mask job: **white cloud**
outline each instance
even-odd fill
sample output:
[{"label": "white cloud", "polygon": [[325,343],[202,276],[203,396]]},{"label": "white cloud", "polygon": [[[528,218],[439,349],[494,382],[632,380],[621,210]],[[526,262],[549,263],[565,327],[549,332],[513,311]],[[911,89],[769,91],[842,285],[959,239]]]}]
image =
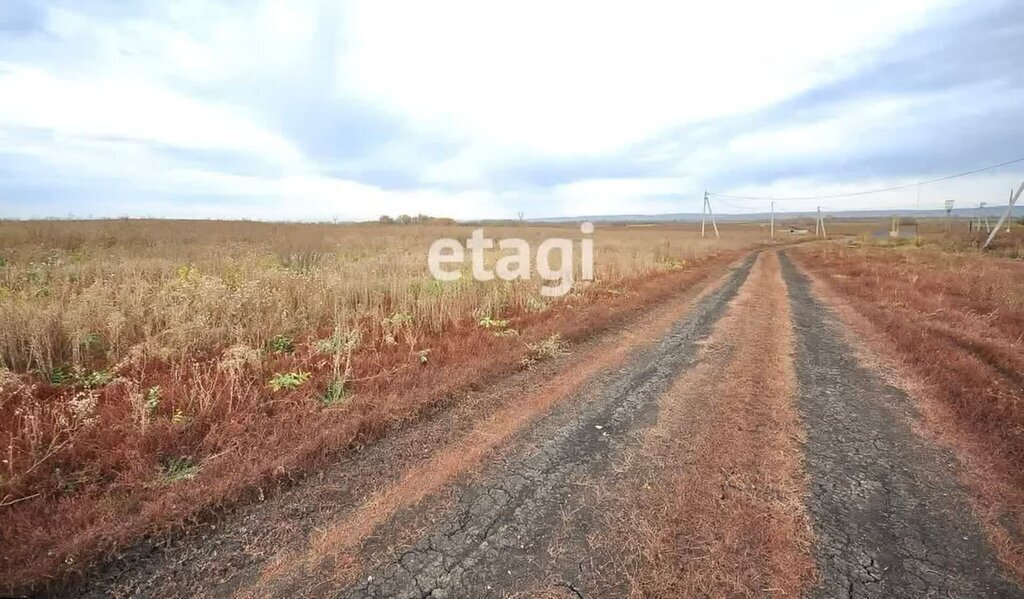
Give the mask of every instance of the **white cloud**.
[{"label": "white cloud", "polygon": [[626,4],[530,1],[501,4],[462,0],[421,3],[374,0],[354,3],[344,24],[350,52],[341,64],[341,76],[359,92],[404,114],[417,124],[546,156],[589,154],[622,149],[669,127],[746,111],[786,97],[846,73],[891,36],[919,24],[935,3],[877,0],[844,5],[805,0],[770,3],[724,2],[700,3],[633,2]]},{"label": "white cloud", "polygon": [[[699,211],[700,180],[764,158],[795,163],[824,156],[867,155],[904,142],[886,139],[885,123],[920,126],[924,111],[964,114],[993,111],[1016,96],[996,91],[999,82],[972,91],[978,97],[965,103],[963,90],[892,94],[834,104],[830,113],[779,123],[753,123],[749,131],[708,137],[700,147],[688,147],[666,135],[680,126],[714,124],[724,117],[748,114],[859,71],[899,36],[936,18],[953,0],[872,0],[842,4],[816,1],[673,3],[644,0],[628,3],[442,0],[425,4],[392,0],[264,0],[242,6],[213,0],[176,0],[137,14],[113,18],[89,13],[88,3],[48,7],[44,33],[5,40],[0,50],[0,159],[33,161],[6,177],[18,184],[55,178],[83,186],[65,202],[74,203],[108,187],[112,196],[127,198],[112,211],[159,210],[161,214],[285,218],[373,218],[382,213],[421,212],[459,217],[506,217],[525,207],[533,215]],[[356,100],[397,123],[358,156],[338,159],[316,154],[283,125],[288,110],[301,111],[308,105],[344,113]],[[614,179],[588,170],[573,182],[498,184],[496,176],[515,166],[606,159],[620,157],[662,169],[651,176]],[[762,187],[736,184],[734,193],[798,195],[893,184],[891,179],[824,186],[817,178],[787,179]],[[393,191],[361,179],[361,173],[399,171],[405,184],[420,187]],[[216,155],[268,166],[267,172],[238,173]],[[187,160],[161,147],[214,156]],[[339,115],[309,114],[308,128]],[[45,134],[28,138],[18,133],[28,128]],[[422,148],[445,147],[439,157]]]},{"label": "white cloud", "polygon": [[232,107],[200,101],[168,89],[130,80],[60,77],[39,70],[0,64],[0,126],[38,128],[60,136],[84,138],[118,138],[189,149],[230,151],[256,155],[289,164],[301,159],[299,152],[286,140],[263,128]]}]

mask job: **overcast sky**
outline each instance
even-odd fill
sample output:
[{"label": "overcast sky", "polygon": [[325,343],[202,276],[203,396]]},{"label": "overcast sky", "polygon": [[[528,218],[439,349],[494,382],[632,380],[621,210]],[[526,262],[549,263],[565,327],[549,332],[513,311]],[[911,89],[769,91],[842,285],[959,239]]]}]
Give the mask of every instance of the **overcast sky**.
[{"label": "overcast sky", "polygon": [[[700,212],[702,191],[778,197],[844,192],[911,182],[1024,157],[1024,3],[980,0],[936,2],[900,0],[732,2],[454,1],[242,1],[0,0],[0,217],[65,216],[140,216],[301,220],[372,219],[382,214],[417,213],[467,218],[635,213]],[[943,201],[1005,203],[1009,188],[1024,179],[1024,163],[999,170],[907,191],[817,202],[779,202],[778,210],[902,207],[941,208]],[[718,200],[720,212],[764,211],[764,201]]]}]

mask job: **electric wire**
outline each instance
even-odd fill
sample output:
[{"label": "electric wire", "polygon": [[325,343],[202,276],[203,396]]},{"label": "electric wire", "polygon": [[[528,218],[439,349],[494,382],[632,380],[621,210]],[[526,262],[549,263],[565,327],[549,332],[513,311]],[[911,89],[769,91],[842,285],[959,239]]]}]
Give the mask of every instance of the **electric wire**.
[{"label": "electric wire", "polygon": [[1024,156],[1003,162],[963,172],[918,182],[888,187],[846,193],[811,196],[772,197],[764,196],[745,196],[707,192],[710,197],[741,200],[764,201],[804,201],[854,197],[886,192],[903,190],[948,180],[979,173],[995,169],[1017,163],[1024,162]]}]

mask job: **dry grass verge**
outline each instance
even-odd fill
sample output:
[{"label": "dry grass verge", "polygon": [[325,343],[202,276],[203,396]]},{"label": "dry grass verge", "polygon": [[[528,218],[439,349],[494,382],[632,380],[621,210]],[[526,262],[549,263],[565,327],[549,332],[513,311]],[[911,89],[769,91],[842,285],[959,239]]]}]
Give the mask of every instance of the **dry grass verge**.
[{"label": "dry grass verge", "polygon": [[795,382],[788,302],[775,253],[762,254],[738,296],[709,339],[698,366],[682,375],[661,400],[658,425],[646,434],[642,447],[627,458],[625,480],[608,494],[621,497],[620,509],[608,512],[610,535],[597,541],[615,556],[632,597],[765,596],[799,597],[813,579],[812,536],[804,504],[806,485],[801,456],[802,428],[795,407]]},{"label": "dry grass verge", "polygon": [[1024,423],[1024,264],[975,254],[958,255],[910,249],[849,248],[829,245],[803,248],[791,254],[813,278],[819,295],[829,301],[857,336],[868,360],[880,363],[915,399],[923,414],[924,432],[954,449],[964,462],[964,475],[979,516],[998,555],[1019,580],[1024,580]]}]

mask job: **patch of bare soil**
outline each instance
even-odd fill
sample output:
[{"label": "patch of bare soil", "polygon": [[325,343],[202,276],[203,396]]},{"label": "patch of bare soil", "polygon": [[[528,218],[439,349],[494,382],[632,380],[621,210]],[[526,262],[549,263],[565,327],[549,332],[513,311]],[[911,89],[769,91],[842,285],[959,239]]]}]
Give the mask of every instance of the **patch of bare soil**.
[{"label": "patch of bare soil", "polygon": [[671,328],[693,307],[694,297],[703,289],[703,295],[714,295],[722,281],[712,279],[678,291],[671,300],[632,319],[609,334],[571,348],[570,356],[535,366],[481,392],[472,392],[427,418],[397,427],[379,442],[369,445],[299,482],[286,492],[271,492],[262,500],[201,520],[182,533],[152,538],[117,556],[81,586],[64,588],[64,593],[77,596],[216,596],[257,594],[271,587],[285,589],[284,579],[307,592],[316,592],[319,578],[339,582],[351,579],[363,565],[354,552],[371,532],[376,533],[397,512],[410,509],[429,496],[444,504],[442,487],[474,467],[542,412],[591,386],[602,372],[615,371]]},{"label": "patch of bare soil", "polygon": [[814,578],[809,521],[803,505],[806,489],[801,450],[802,427],[794,404],[796,390],[788,300],[775,253],[762,253],[744,286],[706,344],[697,366],[681,375],[660,399],[658,423],[644,435],[643,444],[627,454],[620,479],[599,492],[616,508],[603,511],[608,533],[594,538],[594,552],[608,556],[615,574],[607,578],[612,585],[597,595],[641,597],[798,597]]},{"label": "patch of bare soil", "polygon": [[809,509],[816,538],[815,557],[822,575],[813,595],[819,597],[1019,597],[1023,592],[1003,571],[972,509],[967,491],[958,484],[959,465],[953,453],[915,430],[920,420],[913,401],[901,390],[887,384],[880,374],[859,361],[853,348],[845,341],[842,323],[813,295],[809,280],[783,255],[783,274],[789,290],[796,342],[796,369],[799,394],[798,407],[807,431],[805,464],[810,483]]}]

